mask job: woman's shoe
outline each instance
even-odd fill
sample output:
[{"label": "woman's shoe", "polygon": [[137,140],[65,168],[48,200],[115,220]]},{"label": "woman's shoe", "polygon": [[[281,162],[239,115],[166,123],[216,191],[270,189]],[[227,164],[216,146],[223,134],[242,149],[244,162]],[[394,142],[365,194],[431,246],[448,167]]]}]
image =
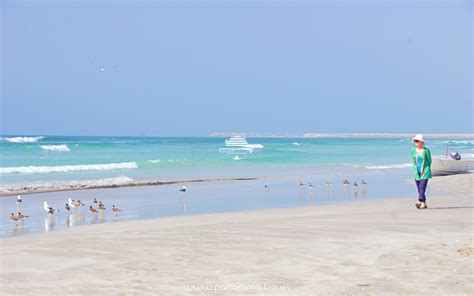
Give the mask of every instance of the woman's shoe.
[{"label": "woman's shoe", "polygon": [[418,208],[419,209],[421,205],[421,202],[419,201],[415,204],[416,208]]},{"label": "woman's shoe", "polygon": [[427,209],[427,204],[425,202],[421,202],[419,208],[420,209]]}]

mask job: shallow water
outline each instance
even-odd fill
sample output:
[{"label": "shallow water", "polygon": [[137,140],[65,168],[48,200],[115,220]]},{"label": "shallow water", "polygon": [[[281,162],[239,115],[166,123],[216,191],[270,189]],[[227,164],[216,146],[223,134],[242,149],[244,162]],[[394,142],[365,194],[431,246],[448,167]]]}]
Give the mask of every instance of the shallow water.
[{"label": "shallow water", "polygon": [[[5,237],[53,231],[71,227],[100,223],[111,223],[142,219],[150,219],[170,216],[191,215],[279,208],[313,206],[345,202],[356,202],[362,200],[416,196],[415,186],[407,181],[411,175],[405,169],[388,172],[369,172],[363,175],[357,174],[337,174],[329,175],[324,178],[320,176],[268,178],[250,181],[216,182],[186,184],[188,189],[184,194],[178,191],[181,185],[169,185],[86,190],[46,193],[24,195],[21,210],[30,217],[20,225],[16,225],[8,219],[10,212],[17,213],[16,197],[0,197],[1,218],[0,223],[0,236]],[[80,200],[87,204],[84,208],[73,213],[63,210],[68,197]],[[87,209],[94,197],[105,202],[107,210],[100,214],[90,214]],[[365,179],[368,184],[365,189],[361,185],[357,188],[352,185],[345,187],[340,183],[346,177],[351,181]],[[62,211],[51,216],[47,215],[42,206],[44,200],[52,206]],[[312,182],[315,187],[312,191],[305,185],[302,189],[298,185],[299,181]],[[123,210],[117,217],[109,210],[113,204]],[[325,178],[334,183],[328,189],[324,184]],[[264,187],[265,183],[270,187],[267,191]]]},{"label": "shallow water", "polygon": [[[358,172],[365,175],[366,171],[398,169],[410,167],[410,149],[412,145],[409,139],[286,139],[252,138],[248,139],[250,144],[262,144],[264,148],[238,152],[240,160],[234,160],[235,153],[222,152],[220,148],[224,147],[224,138],[151,138],[129,137],[88,137],[48,136],[41,138],[4,136],[0,140],[0,191],[25,185],[50,186],[65,184],[115,184],[136,180],[175,180],[199,178],[292,176],[308,175],[317,173],[323,175],[341,172]],[[459,151],[465,158],[473,155],[473,141],[464,139],[451,140],[443,139],[428,139],[428,145],[434,155],[444,154],[446,143],[450,143],[451,149]]]}]

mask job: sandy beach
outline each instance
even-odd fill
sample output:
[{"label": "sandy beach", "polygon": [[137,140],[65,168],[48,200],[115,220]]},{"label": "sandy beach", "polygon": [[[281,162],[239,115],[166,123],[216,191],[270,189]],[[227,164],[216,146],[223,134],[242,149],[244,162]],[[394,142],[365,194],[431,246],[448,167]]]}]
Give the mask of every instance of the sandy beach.
[{"label": "sandy beach", "polygon": [[432,185],[445,193],[429,198],[429,210],[418,210],[414,207],[415,197],[384,200],[375,200],[311,207],[167,218],[71,228],[51,233],[1,239],[1,295],[472,295],[474,291],[473,196],[473,174],[433,178]]}]

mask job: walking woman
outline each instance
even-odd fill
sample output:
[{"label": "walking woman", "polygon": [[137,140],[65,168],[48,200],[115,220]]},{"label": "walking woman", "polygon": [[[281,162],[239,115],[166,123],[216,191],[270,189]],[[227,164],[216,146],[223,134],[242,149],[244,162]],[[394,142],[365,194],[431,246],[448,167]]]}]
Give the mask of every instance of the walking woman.
[{"label": "walking woman", "polygon": [[427,208],[425,192],[427,187],[428,181],[432,177],[431,170],[431,165],[432,161],[431,154],[429,149],[425,147],[425,143],[422,134],[418,134],[413,138],[414,146],[411,151],[412,158],[413,164],[413,173],[415,180],[418,192],[418,202],[415,204],[418,209],[425,209]]}]

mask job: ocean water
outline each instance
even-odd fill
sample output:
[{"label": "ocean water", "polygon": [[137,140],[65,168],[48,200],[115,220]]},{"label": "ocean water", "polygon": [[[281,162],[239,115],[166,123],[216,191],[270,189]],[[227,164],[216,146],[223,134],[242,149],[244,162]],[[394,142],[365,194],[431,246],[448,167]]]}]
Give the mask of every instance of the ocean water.
[{"label": "ocean water", "polygon": [[[204,214],[302,206],[316,206],[326,204],[408,196],[416,196],[415,186],[406,180],[411,179],[410,151],[411,143],[409,139],[280,139],[254,138],[248,139],[250,144],[260,144],[262,148],[223,152],[224,138],[146,138],[124,137],[22,137],[2,136],[0,143],[0,189],[4,194],[12,189],[73,184],[86,188],[93,185],[121,184],[145,180],[176,180],[254,177],[259,179],[248,181],[185,183],[188,189],[186,193],[179,192],[180,184],[38,193],[23,195],[23,203],[18,207],[15,195],[0,197],[0,237],[4,237],[52,231],[76,226],[183,215]],[[447,144],[464,157],[473,157],[473,140],[461,139],[431,139],[426,143],[434,155],[444,155]],[[87,207],[94,199],[103,200],[108,210],[98,215],[88,213]],[[69,212],[64,209],[68,197],[82,200],[87,205],[83,209]],[[24,223],[17,225],[9,221],[9,214],[19,210],[30,216]],[[367,187],[342,186],[341,181],[346,178],[359,182],[364,178],[368,183]],[[47,215],[42,206],[43,200],[62,211],[53,215]],[[118,216],[111,214],[110,207],[114,204],[123,210]],[[326,179],[334,184],[329,187],[325,186]],[[314,185],[314,189],[307,188],[309,181]],[[297,186],[300,181],[305,183],[304,187]],[[429,186],[428,197],[432,192]]]},{"label": "ocean water", "polygon": [[[75,137],[53,136],[2,136],[0,142],[0,192],[27,186],[51,186],[69,184],[87,186],[105,184],[120,184],[143,180],[173,180],[218,178],[304,176],[310,175],[321,176],[345,173],[374,171],[387,172],[399,169],[409,172],[410,162],[409,155],[411,144],[410,139],[286,139],[252,138],[248,139],[249,144],[261,144],[264,148],[235,151],[222,151],[225,138],[151,138],[129,137]],[[427,145],[434,155],[444,155],[447,142],[451,149],[459,152],[465,157],[472,157],[474,144],[472,139],[427,139]],[[234,159],[237,153],[239,160]]]}]

